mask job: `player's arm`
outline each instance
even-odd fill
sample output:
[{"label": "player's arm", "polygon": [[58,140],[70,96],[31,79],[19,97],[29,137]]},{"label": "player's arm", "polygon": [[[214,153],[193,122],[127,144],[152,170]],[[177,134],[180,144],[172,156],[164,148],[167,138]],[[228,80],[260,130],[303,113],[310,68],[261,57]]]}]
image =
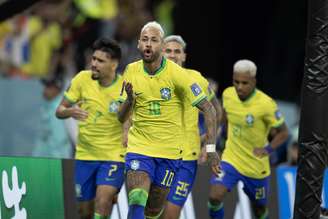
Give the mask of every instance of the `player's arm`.
[{"label": "player's arm", "polygon": [[68,99],[63,98],[56,110],[56,117],[59,119],[64,119],[72,117],[74,119],[83,121],[83,120],[87,119],[89,113],[83,110],[79,107],[79,103],[73,105],[72,103],[67,100]]},{"label": "player's arm", "polygon": [[278,127],[270,129],[272,130],[271,133],[274,133],[273,137],[270,143],[271,147],[275,150],[276,149],[288,139],[289,134],[288,129],[285,123],[284,123]]},{"label": "player's arm", "polygon": [[122,143],[124,147],[127,147],[128,145],[128,135],[129,129],[132,125],[132,119],[130,116],[129,119],[126,120],[123,124],[123,141]]},{"label": "player's arm", "polygon": [[214,95],[210,102],[211,102],[211,103],[213,106],[215,110],[216,114],[216,118],[217,124],[220,124],[222,119],[222,108],[220,102],[216,96]]},{"label": "player's arm", "polygon": [[122,91],[123,93],[124,89],[127,95],[127,99],[121,105],[118,111],[118,120],[122,123],[123,123],[128,120],[128,119],[131,115],[132,110],[134,102],[134,100],[133,87],[131,83],[127,82],[127,84],[124,80],[122,87]]},{"label": "player's arm", "polygon": [[[213,96],[210,100],[210,102],[213,106],[215,110],[216,114],[216,116],[217,132],[216,136],[219,136],[220,132],[219,127],[221,123],[222,125],[223,120],[223,116],[226,116],[222,114],[225,112],[223,110],[220,102],[214,94]],[[202,135],[201,136],[201,146],[205,146],[204,145],[206,138],[206,133]]]},{"label": "player's arm", "polygon": [[205,121],[206,129],[206,146],[207,158],[211,166],[212,170],[216,175],[220,172],[219,169],[219,163],[220,159],[216,151],[216,144],[215,146],[216,140],[216,113],[215,109],[211,103],[205,99],[204,99],[196,105],[197,108],[203,112]]},{"label": "player's arm", "polygon": [[272,139],[268,145],[267,145],[263,148],[255,148],[254,151],[254,155],[258,157],[262,157],[267,156],[280,146],[283,143],[288,139],[289,134],[288,129],[285,123],[283,123],[278,127],[272,128],[270,131]]}]

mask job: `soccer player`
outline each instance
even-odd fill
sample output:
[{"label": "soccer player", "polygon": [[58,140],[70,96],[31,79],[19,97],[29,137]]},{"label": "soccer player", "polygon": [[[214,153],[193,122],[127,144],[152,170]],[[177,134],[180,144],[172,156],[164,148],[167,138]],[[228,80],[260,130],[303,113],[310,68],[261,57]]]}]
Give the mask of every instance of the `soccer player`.
[{"label": "soccer player", "polygon": [[122,77],[115,72],[121,57],[121,50],[119,46],[116,42],[106,38],[101,38],[96,41],[93,46],[94,51],[91,62],[91,70],[80,71],[72,80],[71,85],[65,93],[63,99],[57,109],[56,116],[61,119],[65,119],[70,117],[79,120],[79,131],[78,140],[76,148],[75,177],[77,198],[79,202],[79,212],[81,218],[107,219],[111,213],[112,205],[115,195],[119,192],[124,180],[124,157],[126,149],[122,144],[123,140],[123,129],[122,124],[117,117],[122,81]]},{"label": "soccer player", "polygon": [[207,100],[206,96],[198,84],[189,77],[183,68],[164,57],[162,53],[164,31],[158,22],[149,22],[142,28],[138,43],[138,47],[143,59],[128,65],[123,76],[125,82],[122,87],[127,94],[127,98],[121,106],[118,114],[120,121],[124,122],[132,115],[132,126],[129,131],[126,159],[127,182],[129,206],[128,219],[159,218],[162,212],[165,201],[175,173],[179,166],[182,155],[182,104],[184,98],[188,98],[190,104],[196,106],[204,112],[207,126],[207,143],[208,155],[213,172],[218,173],[220,168],[216,165],[220,161],[215,149],[215,138],[216,128],[215,109]]},{"label": "soccer player", "polygon": [[[267,202],[270,172],[269,155],[282,143],[288,138],[288,131],[282,115],[273,99],[261,91],[256,88],[256,75],[257,67],[252,61],[246,60],[238,60],[233,67],[233,86],[224,90],[222,99],[223,105],[223,120],[227,121],[228,127],[227,131],[228,135],[225,148],[222,155],[222,160],[220,164],[221,172],[218,176],[212,176],[208,207],[211,219],[222,219],[224,216],[223,202],[224,195],[234,187],[238,181],[242,181],[244,185],[243,190],[250,199],[253,211],[256,218],[263,219],[268,218]],[[270,130],[274,135],[270,143],[267,141]]]},{"label": "soccer player", "polygon": [[[163,219],[178,219],[181,211],[193,186],[197,170],[197,162],[200,152],[200,135],[198,125],[198,118],[199,112],[197,108],[191,106],[188,102],[184,102],[183,109],[184,110],[183,115],[184,135],[182,143],[183,147],[182,162],[176,175],[169,193],[163,215]],[[186,44],[182,37],[177,35],[172,35],[164,38],[164,44],[163,53],[165,57],[173,61],[182,67],[186,59],[186,54],[185,52]],[[204,90],[209,100],[216,110],[217,123],[219,122],[221,111],[221,107],[214,93],[209,86],[209,82],[197,71],[189,69],[185,69],[187,72],[189,77],[193,78],[200,86],[202,90]]]}]

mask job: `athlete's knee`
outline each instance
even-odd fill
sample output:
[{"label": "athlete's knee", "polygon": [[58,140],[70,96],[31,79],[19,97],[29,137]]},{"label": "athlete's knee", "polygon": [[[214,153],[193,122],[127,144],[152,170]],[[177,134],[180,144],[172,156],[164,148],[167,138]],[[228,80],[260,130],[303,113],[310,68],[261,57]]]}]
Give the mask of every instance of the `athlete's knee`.
[{"label": "athlete's knee", "polygon": [[210,190],[209,199],[210,202],[214,204],[218,204],[222,202],[226,193],[226,189],[224,187],[220,186],[212,186]]},{"label": "athlete's knee", "polygon": [[92,203],[88,204],[84,204],[86,203],[82,204],[79,204],[78,208],[78,212],[81,219],[91,219],[93,218],[94,210],[93,205]]},{"label": "athlete's knee", "polygon": [[131,190],[128,195],[128,199],[129,205],[138,205],[143,206],[145,207],[147,202],[148,196],[148,192],[146,190],[138,188]]},{"label": "athlete's knee", "polygon": [[89,209],[85,209],[79,208],[79,215],[81,219],[92,219],[94,214],[93,210]]},{"label": "athlete's knee", "polygon": [[109,213],[109,209],[111,209],[112,203],[112,198],[108,199],[106,196],[106,198],[104,197],[98,197],[97,199],[96,197],[95,206],[95,211],[100,214],[103,215],[108,215]]}]

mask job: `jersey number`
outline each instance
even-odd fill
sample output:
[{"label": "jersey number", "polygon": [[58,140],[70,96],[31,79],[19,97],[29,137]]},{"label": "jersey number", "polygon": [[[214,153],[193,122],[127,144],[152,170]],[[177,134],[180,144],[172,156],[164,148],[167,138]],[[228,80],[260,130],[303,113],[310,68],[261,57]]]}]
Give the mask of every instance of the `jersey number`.
[{"label": "jersey number", "polygon": [[152,115],[159,115],[161,114],[160,109],[160,102],[158,101],[152,101],[151,103],[150,101],[149,108],[149,114]]},{"label": "jersey number", "polygon": [[256,192],[255,197],[256,200],[263,199],[264,199],[266,195],[265,191],[265,187],[259,187],[261,188],[256,188]]},{"label": "jersey number", "polygon": [[174,172],[172,172],[168,170],[167,169],[164,177],[164,178],[161,183],[163,185],[168,187],[171,186],[174,176]]},{"label": "jersey number", "polygon": [[180,181],[178,181],[178,185],[176,189],[176,194],[184,197],[187,197],[188,193],[188,188],[190,184]]},{"label": "jersey number", "polygon": [[103,116],[102,112],[98,111],[97,111],[94,118],[93,122],[96,123],[99,117]]},{"label": "jersey number", "polygon": [[114,171],[116,171],[118,169],[118,165],[114,165],[116,164],[110,166],[112,167],[109,169],[108,176],[110,177]]}]

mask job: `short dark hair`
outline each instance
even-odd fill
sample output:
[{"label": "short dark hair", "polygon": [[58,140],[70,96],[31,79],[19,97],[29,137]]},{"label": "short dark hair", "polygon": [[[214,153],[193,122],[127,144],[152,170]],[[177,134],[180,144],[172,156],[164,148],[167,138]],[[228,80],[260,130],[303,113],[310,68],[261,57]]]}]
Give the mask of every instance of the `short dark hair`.
[{"label": "short dark hair", "polygon": [[96,40],[93,45],[93,51],[100,50],[104,52],[109,53],[112,59],[116,59],[116,60],[120,61],[121,57],[121,49],[119,45],[115,40],[103,37]]}]

